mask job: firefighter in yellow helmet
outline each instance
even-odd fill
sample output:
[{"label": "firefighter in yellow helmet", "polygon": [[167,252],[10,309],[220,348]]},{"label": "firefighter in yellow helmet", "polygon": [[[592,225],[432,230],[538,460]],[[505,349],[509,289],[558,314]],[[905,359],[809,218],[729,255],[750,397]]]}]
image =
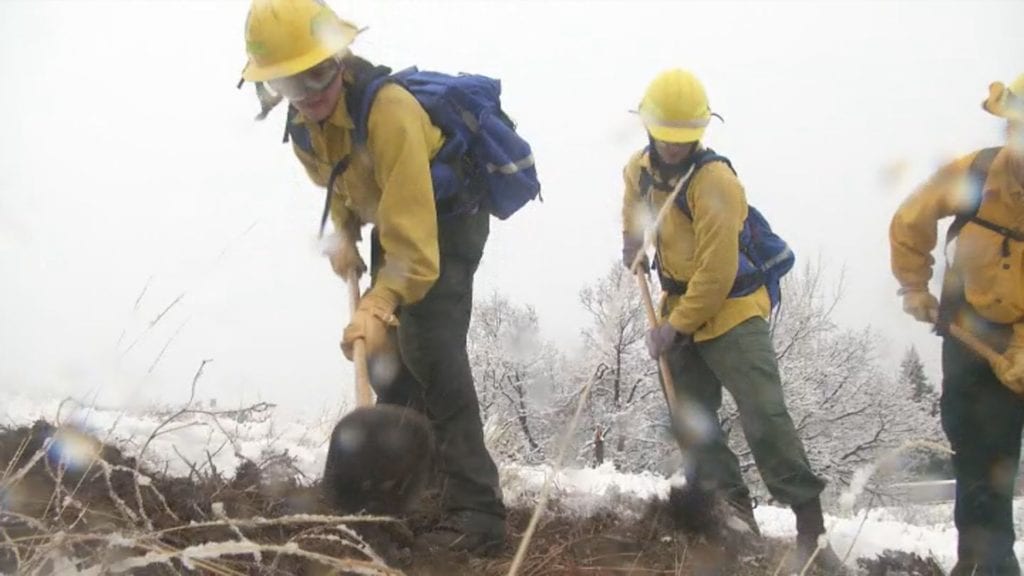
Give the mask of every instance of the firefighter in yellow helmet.
[{"label": "firefighter in yellow helmet", "polygon": [[731,542],[727,532],[737,526],[730,516],[758,532],[748,487],[743,480],[738,462],[716,420],[724,386],[735,397],[746,437],[764,481],[773,497],[793,508],[797,521],[797,545],[788,563],[799,572],[815,554],[815,563],[831,575],[846,572],[830,545],[817,550],[819,537],[826,532],[819,495],[826,484],[813,472],[784,401],[776,358],[769,334],[770,296],[763,284],[747,295],[730,297],[739,266],[739,235],[749,212],[744,190],[728,162],[707,159],[717,155],[700,142],[713,115],[703,84],[690,72],[676,68],[659,74],[649,85],[638,110],[649,137],[649,145],[632,155],[624,170],[623,233],[623,264],[630,268],[642,247],[645,227],[654,220],[678,183],[682,186],[677,204],[685,200],[689,215],[679,206],[671,206],[656,232],[655,259],[663,293],[661,323],[647,334],[650,356],[667,360],[680,406],[687,406],[685,420],[692,422],[701,414],[706,426],[676,426],[679,443],[687,459],[685,488],[675,491],[670,501],[681,518],[711,518],[698,528]]},{"label": "firefighter in yellow helmet", "polygon": [[[444,480],[443,505],[447,514],[440,525],[423,537],[430,544],[486,554],[503,544],[505,536],[505,516],[495,464],[485,447],[480,413],[465,346],[472,304],[472,282],[489,233],[489,213],[484,210],[438,218],[429,163],[444,143],[444,136],[412,94],[398,84],[384,83],[370,104],[365,144],[357,144],[354,121],[345,101],[358,78],[382,70],[348,51],[358,31],[319,0],[253,0],[244,32],[249,60],[242,76],[290,103],[287,129],[294,152],[316,186],[329,188],[331,217],[338,240],[329,255],[334,271],[342,277],[366,270],[356,246],[363,224],[373,224],[371,244],[373,282],[344,331],[342,348],[350,359],[353,341],[364,339],[378,402],[408,406],[427,413],[435,432]],[[398,348],[398,369],[374,370],[373,361]]]},{"label": "firefighter in yellow helmet", "polygon": [[[959,535],[958,560],[952,575],[1020,575],[1020,566],[1014,555],[1013,489],[1018,467],[1024,423],[1024,74],[1007,86],[1000,82],[992,83],[981,108],[1006,121],[1006,145],[975,151],[945,166],[903,202],[890,223],[891,267],[899,283],[905,311],[920,321],[936,324],[936,331],[943,336],[943,377],[941,407],[942,426],[955,452],[953,463],[957,482],[955,520]],[[949,217],[955,217],[947,233],[946,248],[955,239],[952,262],[946,268],[940,302],[927,288],[933,273],[932,251],[936,247],[938,222]],[[992,366],[947,334],[950,322],[973,333],[1003,354],[1003,360]]]}]

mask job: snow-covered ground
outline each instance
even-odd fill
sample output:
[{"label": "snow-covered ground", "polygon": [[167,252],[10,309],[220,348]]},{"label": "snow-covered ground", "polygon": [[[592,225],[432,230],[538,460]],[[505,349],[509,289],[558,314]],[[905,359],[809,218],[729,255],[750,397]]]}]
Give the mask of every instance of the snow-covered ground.
[{"label": "snow-covered ground", "polygon": [[[221,472],[231,474],[244,458],[260,461],[266,453],[287,451],[294,459],[295,467],[311,479],[320,475],[326,456],[326,441],[335,422],[333,417],[286,418],[270,410],[251,412],[246,419],[226,415],[215,417],[204,414],[187,414],[162,427],[160,433],[151,440],[143,456],[152,469],[175,475],[187,475],[191,465],[207,465],[211,462]],[[113,409],[84,406],[71,400],[62,405],[59,399],[41,402],[18,396],[2,396],[0,403],[0,426],[18,426],[27,425],[38,419],[76,425],[95,436],[122,448],[127,455],[136,455],[155,430],[181,407],[168,407],[146,411]],[[237,408],[232,406],[212,407],[208,404],[192,407],[204,411],[229,411]]]},{"label": "snow-covered ground", "polygon": [[[309,479],[319,476],[326,454],[325,444],[335,420],[325,416],[310,419],[282,418],[269,411],[242,423],[231,417],[196,414],[174,421],[152,440],[143,457],[153,468],[175,474],[187,474],[191,465],[214,465],[222,472],[232,472],[242,457],[256,460],[284,451],[295,458],[295,466]],[[952,504],[932,504],[862,510],[848,516],[828,516],[832,546],[852,564],[860,557],[872,557],[889,548],[933,557],[948,570],[955,563],[956,532],[952,524]],[[628,474],[616,471],[611,463],[595,468],[561,470],[552,478],[551,508],[561,514],[587,516],[599,513],[612,513],[627,517],[641,515],[651,500],[666,498],[671,480],[655,473]],[[174,409],[142,413],[83,407],[69,402],[61,408],[58,400],[43,403],[9,395],[0,402],[0,426],[24,426],[39,418],[55,421],[60,407],[60,421],[80,426],[134,454]],[[550,467],[509,464],[502,466],[502,486],[509,505],[532,506],[537,500],[546,477],[552,473]],[[760,527],[767,537],[789,538],[795,534],[794,518],[788,509],[772,506],[761,506],[754,510]],[[1016,518],[1024,518],[1024,500],[1017,500]],[[1024,557],[1024,543],[1017,543],[1018,557]]]},{"label": "snow-covered ground", "polygon": [[[872,558],[886,549],[901,550],[936,559],[948,571],[956,561],[956,532],[952,524],[952,504],[935,504],[895,508],[877,508],[845,517],[829,515],[826,520],[830,530],[830,541],[840,557],[847,556],[852,565],[860,557]],[[560,512],[585,515],[601,512],[610,512],[625,516],[642,514],[647,503],[653,498],[666,498],[669,490],[669,480],[654,473],[628,474],[617,472],[610,463],[597,468],[564,470],[554,477],[552,499]],[[527,505],[535,501],[549,469],[508,465],[503,468],[503,485],[506,496],[512,504]],[[794,516],[788,508],[763,505],[754,511],[762,533],[769,537],[792,538],[796,532]],[[1017,516],[1024,515],[1024,501],[1018,501]],[[1018,545],[1018,556],[1024,555],[1024,546]]]}]

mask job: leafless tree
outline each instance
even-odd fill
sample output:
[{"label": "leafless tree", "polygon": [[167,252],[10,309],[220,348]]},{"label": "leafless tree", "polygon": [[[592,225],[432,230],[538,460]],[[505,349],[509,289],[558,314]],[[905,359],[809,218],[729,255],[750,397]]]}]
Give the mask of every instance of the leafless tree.
[{"label": "leafless tree", "polygon": [[[657,365],[648,357],[644,344],[647,325],[640,292],[635,280],[620,264],[614,263],[603,276],[580,292],[580,302],[589,314],[591,323],[582,330],[583,354],[577,361],[587,366],[604,366],[608,368],[602,378],[595,382],[585,425],[586,432],[581,433],[581,460],[587,460],[586,453],[593,448],[594,457],[588,460],[612,458],[618,467],[629,470],[657,467],[663,464],[667,452],[673,451],[674,447],[666,434],[668,427],[668,414],[657,378]],[[598,448],[602,451],[601,458],[597,458]]]},{"label": "leafless tree", "polygon": [[[815,471],[829,480],[832,495],[848,483],[856,469],[877,459],[881,454],[911,440],[934,439],[937,432],[937,420],[931,416],[930,408],[913,400],[913,390],[899,385],[899,380],[883,366],[879,356],[881,337],[870,327],[855,329],[841,327],[833,320],[833,313],[842,297],[842,280],[830,292],[826,285],[824,269],[819,261],[808,265],[784,278],[782,308],[773,320],[772,331],[788,407]],[[728,399],[719,416],[745,471],[756,484],[755,468],[748,448],[737,426],[735,403]]]},{"label": "leafless tree", "polygon": [[552,345],[541,340],[536,312],[531,306],[517,306],[501,295],[495,293],[476,305],[468,337],[470,361],[480,398],[482,414],[485,420],[514,421],[519,433],[512,436],[501,435],[507,442],[498,450],[510,458],[531,461],[543,459],[547,442],[550,438],[547,423],[551,393],[558,381],[560,355]]}]

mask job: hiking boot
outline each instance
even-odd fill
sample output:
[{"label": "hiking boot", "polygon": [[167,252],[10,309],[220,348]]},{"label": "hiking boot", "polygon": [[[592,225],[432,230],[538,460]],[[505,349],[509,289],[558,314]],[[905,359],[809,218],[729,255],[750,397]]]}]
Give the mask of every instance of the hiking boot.
[{"label": "hiking boot", "polygon": [[977,566],[974,562],[958,561],[950,572],[948,576],[974,576],[977,570]]},{"label": "hiking boot", "polygon": [[827,541],[821,542],[822,546],[819,550],[819,540],[824,535],[810,535],[798,534],[795,548],[787,557],[784,574],[802,574],[805,567],[810,564],[809,574],[820,574],[824,576],[845,576],[851,573]]},{"label": "hiking boot", "polygon": [[753,513],[755,503],[748,495],[735,495],[725,496],[716,491],[705,489],[691,484],[679,486],[675,485],[670,488],[669,499],[669,513],[677,528],[689,533],[704,535],[715,538],[730,537],[740,535],[762,536]]},{"label": "hiking boot", "polygon": [[972,561],[959,560],[950,572],[950,576],[1020,576],[1021,573],[1019,565],[1014,557],[1008,561],[997,567],[988,567],[977,564]]},{"label": "hiking boot", "polygon": [[[796,548],[788,555],[787,574],[795,573],[800,574],[808,563],[820,573],[829,576],[850,574],[827,540],[821,538],[826,532],[820,498],[816,497],[806,502],[792,506],[796,519],[797,531]],[[823,540],[820,544],[819,550],[819,540]]]},{"label": "hiking boot", "polygon": [[754,510],[757,506],[756,501],[748,495],[744,496],[733,496],[724,498],[725,507],[724,516],[724,520],[725,526],[731,530],[743,533],[748,533],[759,537],[762,535],[754,515]]},{"label": "hiking boot", "polygon": [[452,552],[462,552],[478,556],[488,556],[498,553],[503,547],[506,540],[506,530],[504,518],[488,514],[473,512],[461,512],[448,517],[432,529],[417,538],[416,546],[430,551],[445,550]]},{"label": "hiking boot", "polygon": [[[727,556],[736,557],[745,554],[760,554],[764,543],[753,515],[753,503],[749,498],[732,500],[726,498],[717,491],[701,488],[691,484],[684,486],[673,485],[670,490],[668,514],[676,528],[689,536],[703,539]],[[730,573],[728,569],[719,567],[724,572],[715,572],[717,564],[713,562],[697,570],[698,564],[694,565],[696,576],[716,576]],[[725,560],[720,558],[719,564]]]}]

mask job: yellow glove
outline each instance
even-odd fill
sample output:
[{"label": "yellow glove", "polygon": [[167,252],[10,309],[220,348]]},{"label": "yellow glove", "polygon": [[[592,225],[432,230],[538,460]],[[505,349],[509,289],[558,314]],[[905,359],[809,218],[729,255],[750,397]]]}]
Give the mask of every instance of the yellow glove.
[{"label": "yellow glove", "polygon": [[1000,381],[1015,393],[1024,396],[1024,348],[1015,346],[1011,346],[1003,356],[993,365],[993,369]]},{"label": "yellow glove", "polygon": [[903,310],[919,321],[930,323],[934,323],[937,317],[939,304],[938,300],[931,294],[925,290],[912,290],[903,292]]},{"label": "yellow glove", "polygon": [[334,272],[342,278],[347,279],[350,271],[355,271],[357,279],[368,269],[360,255],[355,241],[343,234],[336,234],[331,237],[323,252],[328,256]]},{"label": "yellow glove", "polygon": [[367,358],[371,358],[380,353],[388,350],[392,347],[388,332],[390,328],[398,326],[398,320],[394,313],[397,304],[386,296],[371,291],[363,297],[344,332],[341,344],[342,351],[347,359],[353,360],[353,347],[355,340],[364,339]]}]

